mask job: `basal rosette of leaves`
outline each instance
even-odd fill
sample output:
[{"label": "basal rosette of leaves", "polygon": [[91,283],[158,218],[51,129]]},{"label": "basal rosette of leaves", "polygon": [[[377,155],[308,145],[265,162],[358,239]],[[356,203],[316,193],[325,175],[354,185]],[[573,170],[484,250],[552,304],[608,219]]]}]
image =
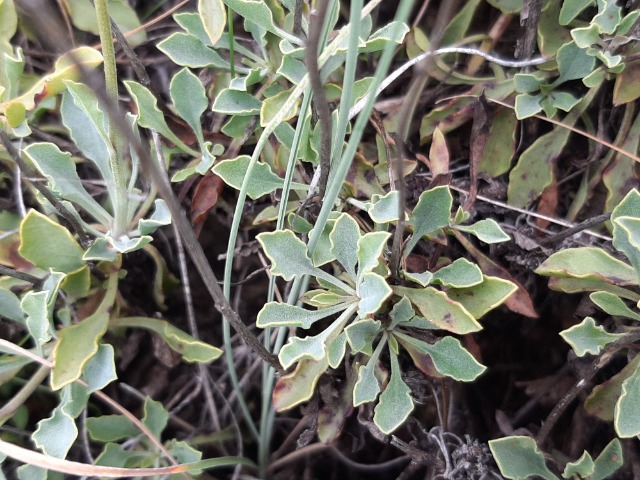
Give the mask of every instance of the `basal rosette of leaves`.
[{"label": "basal rosette of leaves", "polygon": [[640,356],[634,354],[640,337],[640,295],[637,290],[640,285],[640,193],[634,189],[628,193],[612,213],[611,218],[614,248],[628,261],[620,260],[601,248],[587,247],[563,250],[552,255],[535,272],[550,277],[549,285],[553,289],[570,293],[591,292],[589,296],[593,303],[613,319],[613,326],[606,330],[591,317],[587,317],[580,323],[560,333],[564,340],[569,343],[577,356],[600,355],[604,349],[613,348],[608,354],[628,352],[628,365],[606,382],[594,388],[585,401],[585,407],[588,412],[608,421],[613,421],[616,432],[621,438],[631,438],[640,434],[639,410],[640,400],[640,367]]},{"label": "basal rosette of leaves", "polygon": [[[375,401],[374,422],[385,435],[393,432],[407,419],[414,407],[410,389],[402,379],[401,356],[407,353],[418,369],[433,377],[447,376],[460,381],[472,381],[485,370],[456,338],[441,333],[465,334],[482,330],[477,319],[506,300],[516,289],[509,281],[483,275],[478,267],[465,259],[458,259],[434,272],[404,273],[411,286],[389,285],[389,271],[385,259],[391,234],[385,231],[362,232],[352,216],[343,212],[334,221],[313,255],[309,255],[306,245],[290,230],[261,233],[257,238],[271,262],[271,273],[288,281],[307,275],[314,277],[319,288],[308,291],[300,300],[317,310],[276,302],[267,303],[258,315],[257,327],[283,327],[317,331],[322,324],[320,333],[292,336],[279,352],[279,359],[285,370],[295,366],[294,371],[279,379],[274,392],[274,405],[277,410],[284,410],[310,399],[319,378],[329,368],[336,369],[346,361],[356,369],[345,411]],[[407,254],[423,236],[442,237],[450,223],[451,196],[447,187],[439,187],[423,193],[412,215],[413,235],[407,245]],[[394,221],[392,212],[384,218],[386,207],[379,204],[372,217]],[[320,267],[329,264],[335,269],[335,276]],[[390,370],[384,366],[387,351]],[[320,426],[321,439],[328,440]],[[398,200],[388,195],[389,202]],[[377,227],[385,228],[382,221]]]},{"label": "basal rosette of leaves", "polygon": [[[550,277],[549,288],[569,293],[590,293],[589,297],[594,304],[611,318],[610,326],[607,330],[592,317],[585,317],[582,322],[559,333],[579,357],[606,354],[607,359],[617,356],[628,359],[627,365],[609,379],[594,387],[584,402],[584,408],[590,414],[613,424],[619,438],[633,438],[640,434],[639,408],[640,404],[640,355],[636,354],[640,331],[640,295],[637,290],[640,285],[640,193],[635,189],[630,191],[613,211],[611,217],[613,245],[624,261],[601,248],[592,247],[570,248],[553,253],[535,272]],[[506,478],[523,478],[534,475],[551,479],[558,478],[546,467],[544,457],[532,438],[511,436],[489,442],[493,455]],[[615,437],[595,459],[586,450],[578,460],[566,464],[562,478],[586,478],[598,480],[608,478],[623,465],[624,460],[621,442]]]}]

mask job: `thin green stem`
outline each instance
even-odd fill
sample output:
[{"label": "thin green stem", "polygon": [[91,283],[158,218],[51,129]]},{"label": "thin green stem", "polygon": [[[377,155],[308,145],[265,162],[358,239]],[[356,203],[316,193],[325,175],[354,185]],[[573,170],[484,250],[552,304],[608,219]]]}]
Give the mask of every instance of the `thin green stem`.
[{"label": "thin green stem", "polygon": [[[118,129],[111,126],[111,122],[107,118],[107,125],[110,143],[109,154],[110,166],[114,175],[116,187],[115,199],[112,199],[114,212],[113,236],[117,238],[125,233],[127,228],[128,208],[128,198],[126,172],[123,155],[125,143],[121,134]],[[107,95],[117,106],[118,98],[118,83],[115,54],[108,5],[108,0],[95,0],[95,7],[100,39],[103,53],[105,81]]]},{"label": "thin green stem", "polygon": [[229,48],[230,64],[230,74],[233,79],[236,75],[235,70],[235,46],[233,20],[233,10],[229,6],[227,9],[228,33]]}]

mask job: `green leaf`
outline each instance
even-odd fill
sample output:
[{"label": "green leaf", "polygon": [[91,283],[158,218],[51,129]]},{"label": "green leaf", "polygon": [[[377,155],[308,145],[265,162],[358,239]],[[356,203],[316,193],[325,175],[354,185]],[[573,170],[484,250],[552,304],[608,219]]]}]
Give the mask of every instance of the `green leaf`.
[{"label": "green leaf", "polygon": [[598,279],[561,278],[555,278],[549,279],[549,288],[553,290],[569,293],[574,293],[600,291],[607,291],[623,298],[636,301],[640,300],[640,295],[628,289],[609,284],[602,280]]},{"label": "green leaf", "polygon": [[30,210],[20,224],[20,235],[21,243],[18,251],[21,256],[36,266],[45,270],[51,269],[58,272],[70,273],[84,266],[83,255],[83,250],[71,235],[68,230],[35,210]]},{"label": "green leaf", "polygon": [[113,381],[117,380],[117,377],[114,358],[114,350],[112,346],[108,344],[99,344],[97,353],[89,359],[84,368],[82,375],[88,386],[86,390],[90,393],[101,390]]},{"label": "green leaf", "polygon": [[432,283],[442,285],[448,287],[462,288],[475,286],[483,282],[483,275],[479,267],[473,263],[463,258],[459,258],[450,264],[437,270],[433,275]]},{"label": "green leaf", "polygon": [[145,128],[154,129],[182,150],[194,156],[197,156],[197,152],[190,148],[183,142],[172,132],[167,124],[163,114],[157,106],[157,101],[153,94],[145,87],[133,81],[123,81],[126,87],[135,103],[138,110],[138,121],[139,125]]},{"label": "green leaf", "polygon": [[349,215],[343,212],[335,222],[329,237],[331,244],[331,252],[344,268],[347,274],[354,280],[356,279],[356,272],[355,268],[358,261],[358,243],[361,236],[359,227],[355,220]]},{"label": "green leaf", "polygon": [[449,190],[448,186],[440,186],[423,192],[420,196],[418,202],[411,215],[411,220],[414,230],[413,234],[405,249],[405,256],[408,256],[420,239],[426,235],[433,235],[440,229],[449,225],[450,215],[453,199]]},{"label": "green leaf", "polygon": [[391,321],[389,325],[388,330],[393,330],[397,325],[405,323],[410,322],[413,317],[415,317],[415,312],[408,298],[403,297],[399,302],[395,303],[389,314]]},{"label": "green leaf", "polygon": [[551,472],[545,464],[544,456],[538,449],[535,440],[529,437],[521,436],[511,436],[503,438],[489,441],[489,446],[496,462],[501,472],[506,478],[515,480],[526,479],[536,475],[548,480],[554,480],[558,478]]},{"label": "green leaf", "polygon": [[374,401],[377,397],[380,391],[380,385],[376,373],[377,362],[383,348],[386,344],[387,335],[384,335],[369,359],[366,365],[361,365],[357,367],[358,377],[353,392],[353,406],[356,407],[362,404]]},{"label": "green leaf", "polygon": [[523,4],[523,0],[487,0],[487,3],[500,10],[502,13],[507,14],[519,13],[522,9]]},{"label": "green leaf", "polygon": [[577,476],[580,478],[586,478],[590,477],[593,472],[594,468],[594,463],[592,458],[590,454],[585,451],[581,457],[574,462],[567,463],[561,477],[568,479],[571,478],[576,478],[573,476]]},{"label": "green leaf", "polygon": [[510,237],[501,228],[495,220],[491,219],[485,219],[477,222],[472,225],[466,226],[457,225],[454,228],[460,231],[470,233],[475,236],[484,243],[491,244],[498,243],[510,240]]},{"label": "green leaf", "polygon": [[299,327],[304,329],[308,329],[317,321],[344,310],[349,306],[343,303],[338,305],[313,311],[307,310],[298,306],[275,302],[270,302],[265,304],[258,314],[256,325],[260,328],[265,328],[279,326],[285,326],[294,328]]},{"label": "green leaf", "polygon": [[326,349],[327,353],[327,358],[330,368],[337,369],[340,365],[344,357],[346,352],[346,348],[347,340],[346,333],[343,331],[332,341],[328,344]]},{"label": "green leaf", "polygon": [[403,22],[393,21],[386,24],[371,35],[365,43],[364,47],[358,50],[363,53],[368,52],[375,52],[383,50],[388,43],[402,44],[405,35],[409,32],[409,28]]},{"label": "green leaf", "polygon": [[121,317],[112,319],[110,323],[111,326],[144,328],[152,331],[160,336],[167,344],[170,348],[181,355],[184,361],[195,363],[208,363],[215,360],[221,356],[222,350],[207,343],[193,337],[164,320],[146,317]]},{"label": "green leaf", "polygon": [[51,417],[38,422],[38,427],[32,435],[32,439],[37,447],[43,451],[46,455],[57,458],[65,458],[69,450],[77,437],[78,433],[75,423],[72,417],[65,412],[61,403],[53,412]]},{"label": "green leaf", "polygon": [[465,308],[474,318],[478,319],[506,301],[510,296],[516,292],[517,286],[513,283],[504,279],[485,275],[482,283],[473,287],[465,288],[452,288],[447,291],[447,297],[462,304]]},{"label": "green leaf", "polygon": [[198,0],[198,12],[202,21],[205,30],[209,38],[211,45],[215,45],[223,34],[226,23],[226,10],[222,0]]},{"label": "green leaf", "polygon": [[613,422],[616,405],[622,391],[622,383],[629,378],[640,364],[640,355],[636,355],[620,371],[601,384],[594,387],[592,391],[585,400],[584,407],[586,412],[603,420],[609,422]]},{"label": "green leaf", "polygon": [[594,57],[588,54],[587,50],[579,47],[573,41],[563,45],[559,48],[556,56],[556,60],[558,64],[559,77],[554,81],[553,85],[556,86],[567,81],[578,79],[582,79],[594,70],[596,61]]},{"label": "green leaf", "polygon": [[0,41],[9,42],[17,30],[18,20],[13,0],[0,0]]},{"label": "green leaf", "polygon": [[52,189],[65,199],[75,203],[81,207],[97,221],[106,226],[111,225],[112,217],[93,198],[84,188],[78,175],[70,153],[60,151],[56,145],[49,143],[33,143],[23,150],[26,155],[49,181]]},{"label": "green leaf", "polygon": [[276,412],[282,412],[310,399],[314,392],[319,378],[326,370],[328,366],[328,359],[325,357],[318,361],[310,360],[303,360],[298,363],[295,370],[290,374],[280,377],[276,383],[273,393],[273,406]]},{"label": "green leaf", "polygon": [[358,316],[362,318],[375,313],[379,310],[392,293],[392,290],[383,277],[373,272],[368,272],[363,275],[358,286],[358,295],[360,299],[358,303]]},{"label": "green leaf", "polygon": [[223,59],[220,55],[206,45],[202,40],[194,35],[180,32],[176,32],[157,44],[157,48],[169,57],[175,63],[181,66],[193,68],[198,68],[207,67],[225,69],[229,69],[229,63]]},{"label": "green leaf", "polygon": [[11,291],[0,286],[0,316],[17,322],[24,323],[25,319],[25,312],[21,309],[20,299]]},{"label": "green leaf", "polygon": [[381,322],[370,318],[356,321],[345,328],[344,332],[351,348],[353,354],[361,352],[369,356],[371,356],[373,352],[373,343],[378,334],[381,332]]},{"label": "green leaf", "polygon": [[54,391],[79,379],[83,369],[88,362],[98,351],[98,343],[107,329],[110,313],[100,310],[78,323],[68,326],[59,331],[59,337],[53,352],[53,367],[51,375],[51,386]]},{"label": "green leaf", "polygon": [[[170,95],[177,113],[184,119],[196,135],[200,144],[204,144],[204,140],[200,118],[208,106],[208,100],[206,96],[205,90],[200,80],[185,67],[177,73],[172,79],[170,85]],[[222,0],[209,0],[210,3],[222,3]]]},{"label": "green leaf", "polygon": [[[269,165],[258,161],[254,166],[252,173],[247,186],[247,194],[250,198],[255,199],[272,192],[283,187],[284,180],[274,173]],[[215,174],[219,176],[229,185],[238,190],[241,188],[251,159],[248,155],[242,155],[233,159],[225,160],[217,163],[212,170]],[[292,182],[292,189],[308,190],[308,186],[294,182]]]},{"label": "green leaf", "polygon": [[340,331],[344,325],[352,316],[356,305],[352,305],[343,312],[332,324],[317,335],[310,335],[304,338],[294,337],[290,337],[287,343],[283,346],[278,355],[281,364],[285,370],[299,360],[307,359],[320,360],[326,357],[326,344],[332,340]]},{"label": "green leaf", "polygon": [[290,99],[295,87],[291,87],[290,89],[282,91],[265,99],[262,103],[260,111],[260,126],[265,127],[278,115],[283,114],[280,121],[284,122],[289,121],[297,115],[298,106],[301,101],[297,100],[292,107],[285,112],[283,110]]},{"label": "green leaf", "polygon": [[570,344],[577,356],[581,357],[589,353],[595,355],[599,354],[602,349],[608,344],[614,342],[625,335],[623,334],[614,334],[606,332],[602,326],[596,326],[595,321],[590,317],[586,317],[581,323],[559,333],[565,341]]},{"label": "green leaf", "polygon": [[621,11],[621,7],[617,6],[615,0],[601,0],[597,1],[599,13],[595,16],[594,16],[591,22],[599,27],[601,34],[613,34],[620,23],[622,18]]},{"label": "green leaf", "polygon": [[608,292],[595,292],[590,295],[591,300],[599,307],[608,314],[612,316],[620,316],[630,318],[640,322],[640,315],[629,308],[618,296]]},{"label": "green leaf", "polygon": [[390,351],[391,369],[391,375],[390,380],[385,389],[381,394],[377,406],[375,407],[373,421],[384,434],[390,434],[405,422],[414,407],[411,395],[411,389],[403,382],[397,355]]},{"label": "green leaf", "polygon": [[614,228],[613,232],[614,240],[613,245],[628,258],[635,269],[637,277],[640,282],[640,218],[627,216],[618,216],[613,221]]},{"label": "green leaf", "polygon": [[599,43],[600,37],[599,27],[594,24],[584,27],[571,29],[571,35],[576,45],[580,48],[587,48],[595,44]]},{"label": "green leaf", "polygon": [[367,211],[372,220],[376,223],[381,224],[395,222],[399,220],[398,199],[399,192],[397,190],[393,190],[383,196],[375,194],[372,197],[371,203]]},{"label": "green leaf", "polygon": [[424,287],[428,286],[431,282],[433,278],[433,274],[429,271],[424,271],[426,272],[420,273],[408,272],[403,270],[402,275],[409,280],[417,283]]},{"label": "green leaf", "polygon": [[533,95],[529,94],[517,94],[515,101],[515,105],[516,119],[521,120],[537,114],[542,111],[542,107],[541,103],[544,98],[542,94]]},{"label": "green leaf", "polygon": [[412,357],[419,368],[419,362],[416,361],[415,353],[427,355],[431,358],[434,366],[439,373],[459,381],[469,382],[474,380],[486,370],[486,367],[477,362],[471,353],[462,346],[458,340],[452,337],[448,336],[441,339],[432,344],[420,340],[400,332],[395,332],[394,334],[400,343],[405,347]]},{"label": "green leaf", "polygon": [[148,235],[154,232],[159,228],[171,224],[171,214],[164,200],[160,199],[156,199],[154,202],[154,213],[147,219],[140,219],[138,223],[138,227],[141,235]]},{"label": "green leaf", "polygon": [[265,30],[290,41],[298,41],[295,37],[286,33],[275,24],[272,13],[266,2],[259,0],[225,0],[225,3],[234,11],[247,20]]},{"label": "green leaf", "polygon": [[603,480],[610,477],[617,470],[624,465],[624,460],[622,448],[620,441],[616,438],[611,441],[602,451],[598,457],[594,460],[594,469],[589,480]]},{"label": "green leaf", "polygon": [[296,237],[292,231],[288,230],[282,230],[272,232],[260,233],[256,237],[271,262],[270,272],[274,275],[279,276],[288,281],[304,275],[316,275],[319,269],[315,268],[308,255],[306,244]]},{"label": "green leaf", "polygon": [[640,405],[640,364],[633,372],[622,384],[622,392],[616,404],[614,414],[614,427],[619,437],[624,438],[633,438],[640,434],[640,415],[638,415],[638,405]]},{"label": "green leaf", "polygon": [[42,291],[37,292],[33,291],[29,291],[23,297],[21,303],[21,307],[27,317],[25,323],[30,334],[38,345],[42,346],[52,338],[52,329],[49,317],[50,313],[48,306],[48,300],[49,296],[48,292]]},{"label": "green leaf", "polygon": [[95,164],[105,182],[111,196],[115,195],[115,180],[110,165],[110,157],[113,152],[106,128],[106,118],[93,91],[87,86],[83,84],[67,81],[66,85],[67,89],[63,95],[61,107],[62,120],[74,142],[87,158]]},{"label": "green leaf", "polygon": [[88,433],[93,440],[104,442],[115,442],[135,437],[139,434],[138,428],[133,425],[130,420],[121,415],[106,415],[98,417],[91,417],[86,419],[86,425]]},{"label": "green leaf", "polygon": [[559,20],[560,25],[566,26],[588,7],[596,4],[594,0],[572,0],[563,2],[562,7],[560,11]]},{"label": "green leaf", "polygon": [[601,280],[607,283],[620,286],[631,285],[637,285],[638,281],[634,269],[601,249],[593,247],[583,247],[565,249],[553,254],[535,270],[535,273],[546,276],[553,276],[565,278],[569,277],[593,280]]},{"label": "green leaf", "polygon": [[357,244],[358,270],[357,275],[359,280],[367,273],[373,271],[379,264],[389,237],[390,238],[391,234],[387,232],[368,232],[358,239]]},{"label": "green leaf", "polygon": [[106,238],[97,238],[91,246],[84,254],[83,257],[83,261],[103,261],[112,262],[116,261],[118,252],[115,249],[108,241]]},{"label": "green leaf", "polygon": [[[99,35],[98,25],[95,10],[91,3],[87,0],[65,0],[65,7],[69,9],[69,12],[73,25],[80,30]],[[109,0],[108,5],[110,18],[118,25],[122,32],[126,32],[140,28],[140,22],[134,9],[125,0]],[[146,36],[144,28],[128,39],[132,46],[137,46],[146,40]]]},{"label": "green leaf", "polygon": [[401,296],[406,296],[418,309],[423,316],[430,322],[437,327],[454,333],[463,334],[482,330],[482,327],[470,313],[459,303],[450,299],[446,294],[431,287],[427,287],[423,289],[416,289],[396,286],[394,289],[394,293]]},{"label": "green leaf", "polygon": [[144,415],[141,422],[150,430],[155,437],[160,438],[163,431],[168,423],[169,413],[160,402],[154,400],[149,397],[146,397],[143,409],[144,411]]},{"label": "green leaf", "polygon": [[243,91],[230,89],[227,88],[222,90],[216,97],[213,104],[212,109],[215,112],[231,115],[242,116],[246,116],[259,114],[262,107],[262,102],[249,93]]}]

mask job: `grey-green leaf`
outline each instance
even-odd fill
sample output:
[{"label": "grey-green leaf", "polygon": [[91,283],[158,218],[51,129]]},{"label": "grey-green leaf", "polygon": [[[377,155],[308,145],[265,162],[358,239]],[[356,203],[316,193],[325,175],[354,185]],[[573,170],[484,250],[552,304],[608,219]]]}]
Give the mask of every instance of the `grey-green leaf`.
[{"label": "grey-green leaf", "polygon": [[375,408],[373,421],[383,433],[389,434],[402,425],[414,408],[413,402],[410,394],[412,390],[403,382],[401,375],[401,371],[396,353],[390,352],[391,366],[391,375],[390,380],[387,386],[380,396],[378,404]]},{"label": "grey-green leaf", "polygon": [[592,317],[587,317],[580,323],[559,333],[565,341],[570,344],[577,356],[581,357],[589,353],[595,355],[599,354],[602,349],[608,344],[614,342],[625,334],[613,334],[605,331],[602,326],[597,326]]},{"label": "grey-green leaf", "polygon": [[473,263],[463,258],[459,258],[450,264],[440,269],[434,273],[431,283],[438,284],[448,287],[462,288],[475,286],[483,282],[483,274],[479,267]]},{"label": "grey-green leaf", "polygon": [[405,255],[408,255],[423,236],[435,234],[440,229],[449,225],[450,215],[453,199],[448,186],[440,186],[423,192],[420,196],[419,200],[411,215],[414,232],[405,249]]},{"label": "grey-green leaf", "polygon": [[510,237],[501,228],[495,220],[491,219],[484,219],[468,226],[461,226],[459,225],[455,227],[457,230],[469,233],[475,236],[480,240],[485,243],[491,244],[498,243],[510,240]]},{"label": "grey-green leaf", "polygon": [[533,438],[522,436],[512,436],[489,441],[489,446],[496,462],[502,474],[508,479],[523,480],[536,475],[541,477],[546,480],[556,480],[557,478],[548,468],[545,463],[544,455],[538,449],[535,441]]}]

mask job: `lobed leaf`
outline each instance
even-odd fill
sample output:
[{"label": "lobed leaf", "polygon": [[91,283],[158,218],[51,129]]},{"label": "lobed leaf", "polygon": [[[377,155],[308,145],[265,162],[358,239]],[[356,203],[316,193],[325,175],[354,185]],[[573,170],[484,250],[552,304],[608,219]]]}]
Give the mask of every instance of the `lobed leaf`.
[{"label": "lobed leaf", "polygon": [[449,225],[451,210],[453,199],[448,186],[440,186],[423,192],[420,196],[418,202],[411,215],[411,220],[414,230],[413,234],[405,249],[405,255],[409,254],[421,238],[426,235],[433,235],[439,230]]},{"label": "lobed leaf", "polygon": [[57,458],[65,458],[67,454],[77,437],[78,431],[73,418],[68,414],[64,412],[63,404],[59,404],[54,410],[51,417],[40,421],[36,430],[32,435],[32,439],[36,446],[42,450],[46,455]]},{"label": "lobed leaf", "polygon": [[624,465],[624,459],[621,442],[616,438],[611,441],[602,451],[598,457],[594,460],[594,469],[589,480],[603,480],[610,477],[616,471]]},{"label": "lobed leaf", "polygon": [[607,345],[620,339],[625,334],[613,334],[605,331],[602,326],[596,326],[595,321],[590,317],[586,317],[581,323],[574,326],[561,332],[560,335],[566,342],[570,344],[578,357],[582,357],[588,353],[595,355],[599,354],[602,349]]},{"label": "lobed leaf", "polygon": [[313,311],[296,306],[283,303],[273,302],[266,303],[258,314],[256,325],[260,328],[264,328],[280,326],[285,326],[293,328],[299,327],[304,329],[308,329],[317,321],[344,310],[349,306],[345,303]]},{"label": "lobed leaf", "polygon": [[[274,173],[269,165],[265,163],[257,162],[254,167],[250,178],[247,185],[247,194],[250,198],[255,199],[259,198],[278,189],[283,188],[284,180]],[[232,159],[230,159],[219,162],[212,168],[212,172],[222,178],[224,182],[236,189],[240,191],[251,159],[248,155],[242,155]],[[294,182],[292,182],[292,189],[308,190],[308,186]]]},{"label": "lobed leaf", "polygon": [[397,355],[390,351],[391,369],[391,376],[387,386],[380,396],[379,401],[374,410],[374,414],[373,421],[384,434],[390,434],[406,421],[409,415],[413,411],[414,405],[411,396],[411,390],[402,379]]},{"label": "lobed leaf", "polygon": [[351,348],[353,354],[361,352],[369,356],[373,355],[373,342],[381,331],[381,322],[370,318],[366,318],[355,322],[346,327],[344,331],[347,340]]},{"label": "lobed leaf", "polygon": [[328,361],[326,356],[318,361],[305,359],[300,361],[292,373],[279,378],[276,383],[273,392],[272,400],[274,408],[277,412],[282,412],[310,399],[314,392],[318,379],[326,370],[328,366]]}]

